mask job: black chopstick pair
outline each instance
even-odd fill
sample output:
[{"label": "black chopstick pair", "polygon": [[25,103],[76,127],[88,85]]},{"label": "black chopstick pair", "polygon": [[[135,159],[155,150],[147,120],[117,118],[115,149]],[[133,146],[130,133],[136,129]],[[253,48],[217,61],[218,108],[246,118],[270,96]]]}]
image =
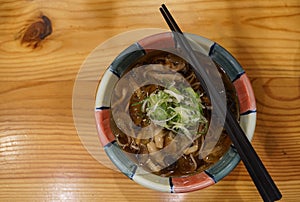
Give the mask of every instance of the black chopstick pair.
[{"label": "black chopstick pair", "polygon": [[[224,127],[228,133],[236,149],[247,169],[261,196],[264,201],[273,201],[281,199],[282,195],[277,187],[257,154],[237,121],[234,117],[230,110],[225,111],[219,106],[213,106],[216,108],[222,113],[224,113],[220,115],[226,117]],[[205,91],[208,95],[213,97],[217,99],[219,95],[217,91],[213,87],[208,78],[206,71],[202,68],[200,63],[197,58],[191,46],[188,41],[185,37],[177,24],[167,8],[163,3],[160,10],[164,18],[174,35],[176,42],[180,45],[181,51],[185,52],[184,54],[189,57],[190,61],[192,62],[191,66],[192,66]]]}]

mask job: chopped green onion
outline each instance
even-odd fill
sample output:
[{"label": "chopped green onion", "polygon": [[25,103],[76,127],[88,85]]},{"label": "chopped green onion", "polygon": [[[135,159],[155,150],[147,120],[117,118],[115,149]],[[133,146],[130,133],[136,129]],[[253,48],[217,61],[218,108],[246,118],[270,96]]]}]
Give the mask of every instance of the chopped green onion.
[{"label": "chopped green onion", "polygon": [[[197,132],[199,124],[205,125],[205,131],[207,128],[208,123],[203,114],[203,106],[201,103],[201,96],[194,91],[191,87],[181,88],[183,89],[178,89],[173,86],[172,87],[161,90],[156,91],[152,93],[146,98],[141,102],[138,103],[142,105],[141,111],[146,113],[148,117],[153,123],[180,134],[182,133],[192,139],[199,135]],[[204,131],[200,131],[200,135],[202,135]]]}]

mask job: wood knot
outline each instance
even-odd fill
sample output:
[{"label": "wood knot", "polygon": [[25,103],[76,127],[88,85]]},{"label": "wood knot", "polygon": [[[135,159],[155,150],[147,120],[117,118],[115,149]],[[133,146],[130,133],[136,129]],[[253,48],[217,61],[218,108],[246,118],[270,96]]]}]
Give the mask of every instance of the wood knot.
[{"label": "wood knot", "polygon": [[52,25],[50,20],[47,16],[43,15],[41,15],[36,21],[31,24],[26,28],[25,28],[21,37],[21,44],[26,44],[26,46],[36,48],[40,43],[43,40],[52,33]]}]

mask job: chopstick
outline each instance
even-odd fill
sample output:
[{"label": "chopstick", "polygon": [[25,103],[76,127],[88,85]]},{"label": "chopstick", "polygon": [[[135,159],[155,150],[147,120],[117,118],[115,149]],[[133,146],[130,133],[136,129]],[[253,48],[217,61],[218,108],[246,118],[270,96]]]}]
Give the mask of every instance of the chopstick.
[{"label": "chopstick", "polygon": [[[257,154],[233,114],[230,110],[225,111],[219,106],[212,106],[222,113],[221,116],[226,117],[224,127],[229,135],[229,136],[235,147],[259,192],[261,196],[264,201],[273,201],[281,199],[282,195],[277,187]],[[197,77],[202,85],[205,92],[210,96],[217,100],[219,95],[220,96],[214,86],[208,78],[209,78],[206,72],[201,66],[200,62],[198,61],[197,57],[188,41],[185,37],[177,24],[167,8],[163,3],[159,9],[174,35],[175,40],[180,46],[182,50],[192,63],[191,65],[196,73]],[[194,68],[199,67],[201,68]]]}]

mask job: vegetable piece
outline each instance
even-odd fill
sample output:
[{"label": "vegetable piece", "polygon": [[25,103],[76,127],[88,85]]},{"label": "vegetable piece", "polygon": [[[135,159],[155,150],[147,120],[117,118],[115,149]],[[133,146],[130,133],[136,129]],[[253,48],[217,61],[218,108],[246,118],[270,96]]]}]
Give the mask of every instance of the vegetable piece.
[{"label": "vegetable piece", "polygon": [[150,169],[150,170],[154,172],[158,172],[163,168],[158,164],[156,162],[156,164],[150,159],[149,158],[146,162],[146,164]]},{"label": "vegetable piece", "polygon": [[187,155],[191,154],[192,153],[197,151],[198,149],[198,142],[197,139],[193,146],[190,147],[184,150],[184,154]]},{"label": "vegetable piece", "polygon": [[154,139],[156,147],[160,149],[163,148],[164,142],[164,137],[165,135],[162,129],[159,133],[154,136]]},{"label": "vegetable piece", "polygon": [[147,148],[150,154],[151,153],[158,151],[158,148],[157,150],[156,146],[154,142],[150,142],[147,144]]}]

